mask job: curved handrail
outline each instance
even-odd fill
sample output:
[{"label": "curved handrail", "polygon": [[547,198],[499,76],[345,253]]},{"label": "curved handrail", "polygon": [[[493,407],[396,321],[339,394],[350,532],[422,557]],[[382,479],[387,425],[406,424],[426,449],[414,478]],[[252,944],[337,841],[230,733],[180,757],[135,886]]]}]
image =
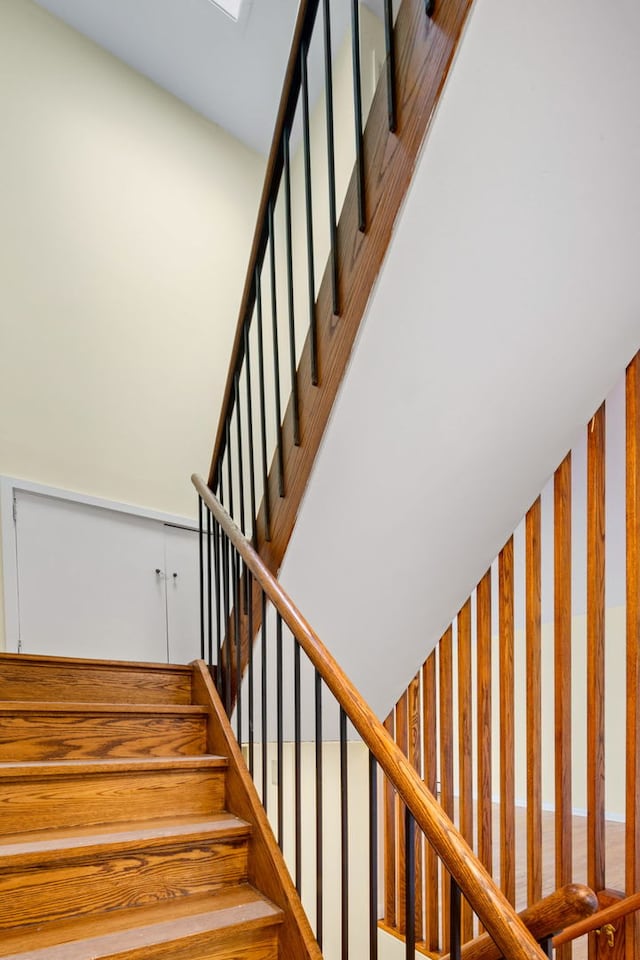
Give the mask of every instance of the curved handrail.
[{"label": "curved handrail", "polygon": [[625,898],[614,904],[599,911],[591,916],[568,927],[555,937],[553,941],[554,948],[570,942],[607,924],[640,909],[640,892]]},{"label": "curved handrail", "polygon": [[505,957],[515,960],[543,960],[546,955],[464,839],[428,789],[411,763],[384,729],[383,725],[245,537],[201,478],[194,473],[191,479],[199,495],[293,635],[348,717],[468,901]]},{"label": "curved handrail", "polygon": [[267,163],[264,182],[236,329],[209,473],[209,482],[213,487],[215,476],[215,468],[223,449],[225,440],[225,425],[229,408],[233,400],[235,374],[244,357],[244,326],[255,302],[255,282],[256,270],[266,249],[268,236],[267,219],[269,205],[278,189],[283,170],[282,140],[285,130],[292,124],[299,84],[299,60],[302,44],[309,40],[318,10],[319,0],[301,0],[291,46],[272,143]]}]

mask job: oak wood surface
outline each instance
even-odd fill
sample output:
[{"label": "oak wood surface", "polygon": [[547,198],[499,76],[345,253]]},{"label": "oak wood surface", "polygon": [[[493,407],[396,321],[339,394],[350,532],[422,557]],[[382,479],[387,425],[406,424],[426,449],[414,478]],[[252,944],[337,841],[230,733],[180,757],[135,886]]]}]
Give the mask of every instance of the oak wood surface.
[{"label": "oak wood surface", "polygon": [[[267,567],[201,479],[194,475],[192,479],[197,490],[218,522],[223,525],[229,537],[269,599],[280,613],[284,621],[349,718],[367,746],[410,809],[417,823],[455,878],[457,883],[504,953],[514,958],[534,957],[540,960],[544,956],[539,946],[524,927],[512,907],[481,864],[398,746],[387,735],[381,723]],[[209,749],[220,754],[214,743],[209,743]]]},{"label": "oak wood surface", "polygon": [[640,892],[620,899],[614,904],[598,910],[594,914],[567,927],[554,938],[554,947],[558,947],[565,943],[576,939],[607,924],[612,923],[640,909]]},{"label": "oak wood surface", "polygon": [[542,896],[542,742],[541,733],[542,711],[541,638],[541,502],[539,497],[527,513],[525,521],[525,554],[526,626],[526,737],[527,759],[527,903],[533,906]]},{"label": "oak wood surface", "polygon": [[515,754],[514,711],[514,594],[513,571],[513,538],[509,538],[500,554],[498,563],[499,579],[499,661],[500,733],[499,749],[500,761],[500,868],[501,887],[510,903],[515,904],[515,783],[514,776]]},{"label": "oak wood surface", "polygon": [[103,957],[136,960],[235,960],[239,955],[255,960],[263,960],[263,954],[244,952],[251,944],[243,935],[250,932],[255,943],[258,935],[268,929],[271,942],[269,958],[277,958],[277,930],[282,913],[247,884],[230,886],[209,895],[183,897],[167,902],[129,909],[124,909],[71,921],[63,920],[23,931],[4,931],[0,944],[0,957],[10,957],[14,960],[96,960]]},{"label": "oak wood surface", "polygon": [[[640,699],[638,695],[640,688],[640,355],[636,355],[626,372],[626,703],[626,799],[625,803],[626,823],[626,894],[640,892],[640,791],[638,787],[640,780]],[[637,912],[629,915],[626,924],[626,960],[636,960],[640,949],[640,916]]]},{"label": "oak wood surface", "polygon": [[[422,674],[423,696],[423,721],[424,767],[423,776],[426,787],[435,797],[437,793],[437,699],[436,654],[433,650],[424,664]],[[440,938],[439,927],[439,901],[438,860],[431,844],[425,842],[425,926],[425,939],[428,949],[435,951],[439,949]]]},{"label": "oak wood surface", "polygon": [[[422,728],[420,702],[420,675],[419,674],[410,682],[407,693],[408,731],[408,754],[411,762],[420,776],[422,773],[422,757],[421,738]],[[420,830],[415,830],[414,849],[414,894],[415,900],[414,923],[415,940],[420,941],[424,939],[423,924],[423,838]]]},{"label": "oak wood surface", "polygon": [[50,762],[46,763],[0,763],[0,824],[4,835],[39,829],[44,822],[51,828],[83,824],[114,823],[138,817],[150,819],[166,816],[168,809],[175,815],[202,815],[221,811],[224,805],[226,761],[221,758],[160,758],[155,760]]},{"label": "oak wood surface", "polygon": [[[395,791],[392,783],[385,776],[383,780],[384,788],[384,887],[385,891],[384,910],[385,921],[391,926],[395,926],[396,920],[396,812]],[[392,710],[385,721],[384,726],[389,736],[393,739],[395,735],[395,725],[394,710]]]},{"label": "oak wood surface", "polygon": [[492,872],[492,851],[493,847],[492,826],[492,703],[491,612],[491,570],[489,569],[479,583],[476,591],[477,617],[477,698],[478,762],[477,785],[478,856],[488,871]]},{"label": "oak wood surface", "polygon": [[[594,890],[601,891],[606,887],[605,866],[605,763],[604,750],[605,716],[605,408],[603,404],[593,418],[587,430],[587,704],[587,841],[588,859],[587,881]],[[595,960],[595,944],[590,943],[590,957]]]},{"label": "oak wood surface", "polygon": [[[473,846],[474,837],[473,822],[473,748],[471,628],[471,600],[469,599],[460,610],[457,620],[458,629],[457,634],[458,718],[459,805],[459,818],[460,832],[470,846]],[[473,913],[467,902],[463,900],[461,922],[461,937],[463,943],[473,938]]]},{"label": "oak wood surface", "polygon": [[124,705],[109,709],[106,705],[88,705],[64,704],[60,709],[51,704],[4,704],[0,705],[0,761],[70,759],[92,758],[105,756],[118,757],[184,755],[204,753],[206,746],[206,714],[194,707],[167,707],[165,712],[156,707]]},{"label": "oak wood surface", "polygon": [[[440,768],[440,801],[443,811],[452,820],[454,815],[453,729],[453,650],[452,627],[449,627],[440,640],[438,647],[439,685],[439,746]],[[443,863],[441,874],[441,903],[442,917],[447,919],[450,908],[450,876]],[[445,951],[449,949],[449,928],[447,922],[443,919],[442,932],[442,944]]]},{"label": "oak wood surface", "polygon": [[210,720],[208,727],[208,749],[213,753],[228,756],[226,808],[248,822],[253,827],[253,838],[249,849],[248,880],[284,912],[280,936],[282,956],[313,960],[321,960],[321,954],[307,919],[249,772],[206,665],[198,660],[193,666],[193,691],[194,701],[206,707]]},{"label": "oak wood surface", "polygon": [[[395,801],[396,807],[396,816],[397,850],[396,854],[397,872],[397,891],[396,924],[400,933],[404,934],[406,929],[406,851],[405,806],[396,795]],[[407,691],[405,691],[396,703],[395,712],[395,729],[396,743],[404,755],[408,758],[408,729],[407,706]]]}]

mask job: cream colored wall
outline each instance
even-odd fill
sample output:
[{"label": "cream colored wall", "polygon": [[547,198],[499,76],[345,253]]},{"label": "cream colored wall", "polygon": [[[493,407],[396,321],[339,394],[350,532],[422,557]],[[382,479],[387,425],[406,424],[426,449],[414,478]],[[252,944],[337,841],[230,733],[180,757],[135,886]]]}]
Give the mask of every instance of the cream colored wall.
[{"label": "cream colored wall", "polygon": [[206,472],[226,373],[263,175],[264,160],[28,0],[2,0],[0,7],[0,305],[0,473],[180,514],[194,514],[190,472]]}]

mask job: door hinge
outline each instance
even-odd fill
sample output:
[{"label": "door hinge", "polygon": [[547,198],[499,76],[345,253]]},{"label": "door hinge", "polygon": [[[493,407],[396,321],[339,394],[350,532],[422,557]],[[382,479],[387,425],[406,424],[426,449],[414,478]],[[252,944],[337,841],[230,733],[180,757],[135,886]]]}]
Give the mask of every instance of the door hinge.
[{"label": "door hinge", "polygon": [[15,495],[13,497],[12,511],[14,524],[15,523],[17,522],[17,501]]}]

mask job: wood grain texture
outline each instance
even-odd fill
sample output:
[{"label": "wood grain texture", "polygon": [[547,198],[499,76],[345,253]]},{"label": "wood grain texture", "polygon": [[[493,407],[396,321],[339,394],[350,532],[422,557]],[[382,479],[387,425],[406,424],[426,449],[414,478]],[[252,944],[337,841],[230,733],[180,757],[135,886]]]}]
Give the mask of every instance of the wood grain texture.
[{"label": "wood grain texture", "polygon": [[[449,627],[440,640],[438,647],[439,685],[439,746],[440,768],[440,801],[443,811],[452,819],[454,814],[453,707],[453,672],[452,627]],[[441,882],[441,905],[443,921],[442,936],[443,950],[449,950],[449,930],[447,920],[450,908],[450,875],[443,864]]]},{"label": "wood grain texture", "polygon": [[565,943],[576,939],[609,923],[614,923],[620,919],[640,910],[640,892],[627,897],[619,898],[612,905],[599,909],[591,916],[583,920],[578,921],[565,929],[554,938],[554,947],[558,947]]},{"label": "wood grain texture", "polygon": [[[544,955],[539,946],[524,927],[513,909],[435,798],[427,789],[408,759],[386,733],[382,724],[268,568],[201,479],[193,476],[194,485],[217,520],[222,525],[267,597],[279,612],[285,623],[352,723],[364,742],[413,814],[416,822],[456,880],[460,888],[503,952],[516,960],[542,960]],[[213,688],[204,663],[197,667],[202,671]],[[222,753],[211,743],[208,748],[215,753]],[[227,754],[231,758],[234,739]]]},{"label": "wood grain texture", "polygon": [[527,767],[527,902],[530,907],[542,897],[542,746],[541,735],[542,713],[541,656],[541,502],[539,497],[527,513],[525,521],[525,580],[526,602],[525,616],[526,650],[526,731]]},{"label": "wood grain texture", "polygon": [[[396,924],[399,933],[404,934],[406,930],[406,850],[405,807],[396,794],[396,821],[397,847],[396,852],[397,874],[397,891]],[[405,691],[398,700],[395,707],[395,735],[396,743],[404,756],[408,758],[408,736],[407,691]]]},{"label": "wood grain texture", "polygon": [[15,701],[70,701],[91,703],[170,704],[191,704],[191,672],[188,666],[182,666],[130,664],[63,658],[48,658],[26,655],[0,654],[0,700]]},{"label": "wood grain texture", "polygon": [[162,756],[203,754],[206,746],[206,715],[196,707],[151,708],[118,706],[65,704],[58,708],[54,705],[33,703],[10,704],[2,703],[0,707],[0,761],[71,759],[110,757]]},{"label": "wood grain texture", "polygon": [[[396,919],[396,878],[397,874],[396,853],[396,812],[395,791],[392,783],[385,777],[383,781],[384,785],[384,883],[385,890],[384,911],[384,920],[390,926],[395,927]],[[393,709],[386,719],[384,725],[386,731],[391,738],[395,740],[395,714]]]},{"label": "wood grain texture", "polygon": [[[627,614],[626,643],[626,840],[626,894],[640,893],[640,791],[637,786],[640,781],[640,699],[638,693],[640,689],[640,355],[636,355],[626,372],[626,609]],[[626,920],[626,960],[637,960],[640,940],[640,914],[634,913]]]},{"label": "wood grain texture", "polygon": [[488,871],[492,872],[493,850],[492,807],[492,709],[491,602],[491,570],[489,569],[479,583],[476,592],[477,620],[477,725],[478,735],[477,759],[478,765],[477,784],[478,857]]},{"label": "wood grain texture", "polygon": [[169,809],[175,815],[203,815],[221,811],[224,805],[226,762],[218,758],[203,758],[206,763],[196,764],[193,758],[159,758],[155,762],[146,760],[135,762],[109,761],[0,764],[0,822],[3,836],[38,829],[44,822],[51,828],[124,821],[137,817],[141,819],[165,816]]},{"label": "wood grain texture", "polygon": [[[590,888],[577,884],[568,884],[528,908],[519,914],[523,922],[536,938],[540,939],[553,934],[579,919],[593,914],[597,907],[597,898]],[[488,935],[484,934],[462,948],[462,960],[499,960],[500,952]],[[440,960],[449,960],[448,955]]]},{"label": "wood grain texture", "polygon": [[[572,844],[571,733],[571,549],[571,457],[569,453],[554,475],[554,614],[555,760],[556,842],[556,884],[560,886],[572,880]],[[561,960],[567,956],[564,947]]]},{"label": "wood grain texture", "polygon": [[225,885],[246,879],[249,828],[235,818],[225,817],[173,830],[173,825],[144,829],[138,824],[128,831],[66,836],[55,831],[46,831],[45,837],[28,835],[30,839],[15,838],[0,845],[0,928],[23,926],[168,900],[192,894],[211,892]]},{"label": "wood grain texture", "polygon": [[513,573],[513,538],[509,538],[500,554],[498,562],[499,590],[499,652],[500,740],[499,744],[500,764],[500,867],[501,887],[510,903],[515,903],[515,784],[514,776],[515,756],[514,711],[514,596]]},{"label": "wood grain texture", "polygon": [[284,914],[280,932],[281,956],[304,960],[321,960],[321,954],[253,782],[244,762],[241,751],[205,663],[199,661],[194,664],[193,689],[194,701],[206,707],[210,720],[208,727],[208,748],[210,752],[226,756],[229,761],[226,808],[253,826],[253,836],[249,851],[248,870],[249,882],[264,893]]},{"label": "wood grain texture", "polygon": [[[593,418],[587,430],[587,704],[587,812],[588,860],[587,881],[597,893],[605,888],[605,766],[604,745],[605,723],[605,408],[603,404]],[[591,958],[595,960],[595,943],[590,945]]]},{"label": "wood grain texture", "polygon": [[[408,741],[409,759],[418,773],[422,776],[422,752],[421,745],[422,723],[420,696],[420,674],[411,681],[407,691],[408,729]],[[423,881],[423,837],[420,830],[416,828],[414,857],[415,867],[415,909],[414,924],[416,942],[422,941],[424,936]]]},{"label": "wood grain texture", "polygon": [[[434,650],[424,663],[422,674],[423,702],[424,782],[431,793],[436,797],[437,791],[437,697],[436,654]],[[440,942],[439,921],[439,898],[438,859],[430,843],[425,843],[425,941],[427,949],[431,951],[438,951]]]},{"label": "wood grain texture", "polygon": [[[471,600],[469,599],[460,610],[457,620],[457,637],[458,659],[457,663],[458,685],[458,753],[459,775],[459,818],[460,832],[471,847],[473,843],[473,745],[471,630]],[[472,939],[474,922],[473,913],[467,902],[462,900],[461,937],[463,943]]]},{"label": "wood grain texture", "polygon": [[[174,901],[42,925],[28,930],[4,931],[0,946],[0,957],[10,957],[14,960],[97,960],[107,957],[111,960],[215,960],[236,960],[240,956],[254,960],[275,960],[277,956],[277,935],[282,913],[245,883],[203,896],[181,897]],[[254,952],[261,939],[265,942],[260,952]],[[268,942],[270,951],[264,953]]]}]

